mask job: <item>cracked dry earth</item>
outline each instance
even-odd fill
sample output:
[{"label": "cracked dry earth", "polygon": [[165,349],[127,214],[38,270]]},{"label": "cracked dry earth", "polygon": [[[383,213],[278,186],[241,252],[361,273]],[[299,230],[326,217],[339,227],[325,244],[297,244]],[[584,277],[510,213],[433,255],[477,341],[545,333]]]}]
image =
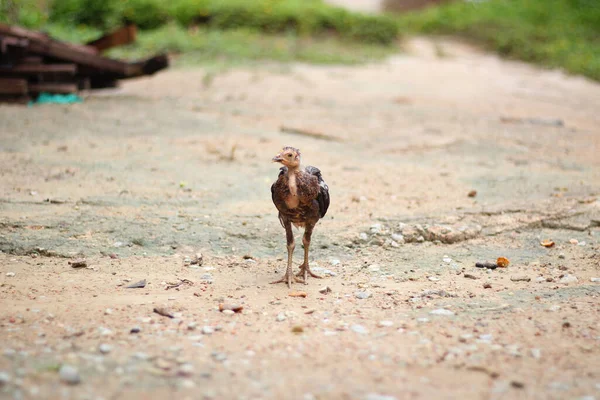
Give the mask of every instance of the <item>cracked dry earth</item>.
[{"label": "cracked dry earth", "polygon": [[[460,44],[416,39],[407,44],[407,52],[380,63],[355,67],[285,66],[266,64],[223,71],[210,80],[202,68],[174,69],[151,78],[127,83],[119,91],[95,94],[76,106],[0,107],[0,397],[19,399],[140,399],[173,397],[179,399],[600,399],[600,200],[600,85],[583,79],[502,60]],[[284,144],[301,148],[306,163],[319,166],[331,189],[332,206],[313,234],[312,267],[326,277],[291,288],[267,284],[284,272],[285,238],[268,191],[279,170],[269,161]],[[281,132],[280,125],[327,134],[333,141]],[[498,256],[510,259],[508,268],[476,269],[476,261],[494,262]],[[244,307],[242,313],[219,312],[220,302]],[[85,257],[87,268],[71,268],[70,260]],[[146,279],[145,288],[126,289],[126,285]],[[301,264],[301,245],[296,248],[295,266]],[[171,313],[173,319],[153,312],[155,307]],[[305,291],[306,297],[289,297],[293,291]],[[542,240],[553,240],[553,248],[540,245]],[[440,45],[447,56],[438,59]]]}]

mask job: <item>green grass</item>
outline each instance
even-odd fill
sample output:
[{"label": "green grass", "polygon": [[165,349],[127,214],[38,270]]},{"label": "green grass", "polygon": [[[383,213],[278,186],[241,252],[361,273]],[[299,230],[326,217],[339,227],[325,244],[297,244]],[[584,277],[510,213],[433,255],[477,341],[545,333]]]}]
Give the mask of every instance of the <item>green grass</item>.
[{"label": "green grass", "polygon": [[171,24],[156,30],[143,32],[138,35],[136,43],[109,51],[108,55],[119,58],[130,59],[144,58],[159,52],[167,52],[182,55],[176,59],[178,64],[240,63],[258,60],[270,60],[284,62],[298,61],[321,64],[356,64],[381,59],[397,51],[397,47],[347,41],[334,37],[324,38],[316,38],[301,36],[291,32],[283,35],[267,34],[248,29],[222,30],[203,28],[187,30],[175,24]]},{"label": "green grass", "polygon": [[465,38],[481,43],[504,56],[531,62],[545,66],[562,68],[571,73],[584,75],[595,80],[600,80],[600,0],[488,0],[480,2],[468,2],[460,1],[414,13],[407,14],[399,18],[399,26],[402,31],[430,34],[457,34]]}]

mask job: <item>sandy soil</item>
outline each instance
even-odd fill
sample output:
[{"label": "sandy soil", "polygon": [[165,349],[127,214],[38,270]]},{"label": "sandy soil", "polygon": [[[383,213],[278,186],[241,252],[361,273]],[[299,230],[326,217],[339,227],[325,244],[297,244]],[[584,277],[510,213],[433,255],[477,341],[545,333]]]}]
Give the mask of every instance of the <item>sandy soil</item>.
[{"label": "sandy soil", "polygon": [[[167,398],[188,399],[590,399],[600,397],[600,243],[600,142],[599,85],[583,79],[502,60],[456,43],[418,39],[408,43],[408,52],[381,63],[358,67],[285,66],[268,64],[217,73],[199,69],[179,69],[125,84],[121,90],[95,94],[76,106],[0,107],[0,398],[128,399]],[[285,144],[301,148],[305,163],[320,167],[331,190],[332,206],[313,234],[312,265],[326,278],[292,288],[268,284],[284,272],[285,238],[268,191],[279,170],[269,160]],[[325,133],[332,141],[279,132],[281,125]],[[502,255],[512,261],[508,268],[484,270],[475,267],[476,261],[493,261]],[[219,312],[219,303],[242,305],[243,312],[232,315]],[[69,261],[85,256],[88,268],[71,268]],[[156,307],[169,309],[174,319],[153,313]],[[62,382],[75,378],[65,366],[74,367],[80,384]],[[145,278],[145,288],[129,289],[125,287]],[[305,291],[307,298],[289,297],[292,291]],[[549,249],[539,244],[548,238],[556,243]],[[301,246],[296,247],[296,265],[301,262]],[[202,264],[190,264],[201,252]]]}]

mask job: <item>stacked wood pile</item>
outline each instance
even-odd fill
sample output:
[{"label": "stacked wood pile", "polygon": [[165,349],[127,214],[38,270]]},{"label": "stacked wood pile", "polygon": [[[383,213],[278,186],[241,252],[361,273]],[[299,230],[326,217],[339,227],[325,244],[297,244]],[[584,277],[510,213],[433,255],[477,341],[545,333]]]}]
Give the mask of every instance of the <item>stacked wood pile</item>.
[{"label": "stacked wood pile", "polygon": [[76,93],[82,90],[117,86],[118,80],[153,74],[158,71],[168,67],[168,57],[163,54],[137,62],[127,62],[102,56],[101,52],[107,49],[133,42],[136,36],[136,27],[132,24],[85,45],[78,45],[55,40],[44,33],[27,30],[19,27],[0,24],[0,101],[9,101],[26,102],[43,92],[54,93]]}]

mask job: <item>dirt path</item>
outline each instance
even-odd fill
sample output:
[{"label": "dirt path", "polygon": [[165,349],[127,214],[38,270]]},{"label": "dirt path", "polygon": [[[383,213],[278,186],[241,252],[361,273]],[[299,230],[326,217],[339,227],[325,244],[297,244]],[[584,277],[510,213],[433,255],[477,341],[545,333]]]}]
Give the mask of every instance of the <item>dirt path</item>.
[{"label": "dirt path", "polygon": [[[409,52],[382,63],[359,67],[282,66],[270,64],[219,72],[197,69],[175,69],[151,78],[128,83],[119,91],[94,95],[78,106],[0,107],[0,371],[0,394],[12,398],[127,399],[163,398],[175,390],[176,398],[253,399],[403,399],[598,398],[600,394],[600,254],[600,142],[599,85],[586,80],[499,59],[458,43],[417,39],[408,43]],[[332,207],[313,235],[312,263],[327,278],[293,288],[307,292],[307,298],[291,298],[286,287],[267,284],[283,273],[284,239],[268,189],[279,171],[269,160],[284,144],[301,148],[305,163],[319,166],[331,189]],[[485,271],[474,267],[475,261],[494,260],[501,255],[512,261],[508,268]],[[76,368],[82,381],[77,385],[60,384],[59,367],[66,364]],[[281,125],[320,132],[335,140],[324,140],[279,132]],[[242,314],[229,315],[217,311],[220,302],[244,305]],[[71,269],[68,260],[86,256],[89,268]],[[174,319],[153,314],[154,307],[168,307]],[[128,284],[145,279],[146,288],[125,289]],[[539,245],[546,238],[556,242],[550,249]],[[202,265],[189,263],[201,252]],[[330,286],[331,294],[318,293],[323,286]]]}]

